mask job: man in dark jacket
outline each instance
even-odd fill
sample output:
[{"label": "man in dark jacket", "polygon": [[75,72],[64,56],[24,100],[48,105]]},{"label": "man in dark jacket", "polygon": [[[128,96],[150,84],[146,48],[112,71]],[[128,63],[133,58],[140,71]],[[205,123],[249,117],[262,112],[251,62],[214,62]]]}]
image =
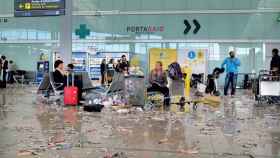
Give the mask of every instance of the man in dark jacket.
[{"label": "man in dark jacket", "polygon": [[101,65],[100,64],[101,78],[101,85],[105,85],[107,72],[108,67],[107,69],[106,59],[103,59]]},{"label": "man in dark jacket", "polygon": [[130,65],[128,61],[127,60],[126,56],[124,55],[122,55],[121,60],[119,66],[120,71],[125,74],[128,74],[129,73],[129,69]]},{"label": "man in dark jacket", "polygon": [[67,84],[67,74],[64,70],[64,65],[63,61],[59,60],[57,60],[56,62],[55,60],[54,68],[55,66],[55,70],[53,74],[54,80],[54,82],[58,84],[62,84],[64,86],[61,86],[57,89],[61,90],[65,89],[64,88]]},{"label": "man in dark jacket", "polygon": [[280,61],[279,50],[277,49],[273,49],[272,52],[273,57],[272,58],[270,65],[270,70],[274,72],[272,73],[275,75],[280,75]]},{"label": "man in dark jacket", "polygon": [[6,88],[6,81],[7,75],[8,65],[8,61],[7,61],[5,56],[1,56],[2,69],[3,71],[2,70],[3,75],[2,73],[3,78],[2,79],[2,83],[1,87],[4,88]]}]

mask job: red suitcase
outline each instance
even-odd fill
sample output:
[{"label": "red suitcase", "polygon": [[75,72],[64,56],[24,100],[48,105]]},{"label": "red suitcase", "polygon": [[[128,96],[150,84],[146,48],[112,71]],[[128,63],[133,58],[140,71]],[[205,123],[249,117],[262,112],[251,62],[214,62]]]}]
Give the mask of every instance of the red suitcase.
[{"label": "red suitcase", "polygon": [[64,88],[64,105],[69,106],[74,106],[78,105],[78,88],[74,86],[74,74],[72,74],[72,86],[69,86],[69,77],[67,77],[67,87]]}]

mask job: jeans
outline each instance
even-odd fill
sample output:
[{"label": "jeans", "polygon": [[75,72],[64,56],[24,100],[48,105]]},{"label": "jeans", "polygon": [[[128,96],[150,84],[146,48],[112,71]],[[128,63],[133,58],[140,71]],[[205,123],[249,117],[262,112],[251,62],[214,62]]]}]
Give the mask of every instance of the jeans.
[{"label": "jeans", "polygon": [[14,71],[9,71],[8,74],[8,83],[13,84],[15,82],[14,77]]},{"label": "jeans", "polygon": [[228,91],[230,84],[231,86],[231,95],[235,95],[237,80],[238,75],[234,73],[227,73],[225,81],[224,91],[224,95],[226,96],[228,95]]},{"label": "jeans", "polygon": [[147,90],[147,92],[159,92],[163,94],[164,96],[164,105],[165,107],[169,107],[170,105],[170,100],[169,89],[166,87],[161,87],[156,84],[153,84],[151,88],[150,86]]}]

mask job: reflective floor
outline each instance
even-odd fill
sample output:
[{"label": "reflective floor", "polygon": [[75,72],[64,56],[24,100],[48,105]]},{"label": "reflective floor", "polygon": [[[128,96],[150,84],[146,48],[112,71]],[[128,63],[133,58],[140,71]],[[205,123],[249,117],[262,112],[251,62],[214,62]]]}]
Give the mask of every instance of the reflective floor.
[{"label": "reflective floor", "polygon": [[29,87],[15,89],[11,88],[0,91],[0,93],[5,95],[6,101],[6,105],[1,107],[0,118],[0,158],[28,157],[53,158],[107,158],[111,157],[120,158],[189,158],[265,158],[280,157],[280,110],[279,106],[267,105],[256,107],[253,99],[247,91],[242,91],[234,98],[223,98],[223,103],[219,109],[213,109],[205,105],[199,105],[197,111],[191,111],[186,114],[177,114],[165,112],[142,112],[138,110],[133,110],[128,114],[118,113],[111,110],[111,108],[106,108],[100,113],[90,113],[84,112],[80,107],[63,107],[55,104],[49,105],[42,103],[41,99],[36,97],[35,88]]}]

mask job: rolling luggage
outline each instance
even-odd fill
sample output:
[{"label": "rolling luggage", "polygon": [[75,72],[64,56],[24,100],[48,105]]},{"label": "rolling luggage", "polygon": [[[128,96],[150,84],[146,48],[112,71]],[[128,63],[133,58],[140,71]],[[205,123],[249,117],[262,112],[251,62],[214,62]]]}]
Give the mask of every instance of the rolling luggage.
[{"label": "rolling luggage", "polygon": [[74,73],[72,73],[72,84],[73,85],[69,86],[69,76],[67,76],[67,85],[64,89],[64,105],[69,106],[73,106],[78,105],[78,88],[74,86]]}]

